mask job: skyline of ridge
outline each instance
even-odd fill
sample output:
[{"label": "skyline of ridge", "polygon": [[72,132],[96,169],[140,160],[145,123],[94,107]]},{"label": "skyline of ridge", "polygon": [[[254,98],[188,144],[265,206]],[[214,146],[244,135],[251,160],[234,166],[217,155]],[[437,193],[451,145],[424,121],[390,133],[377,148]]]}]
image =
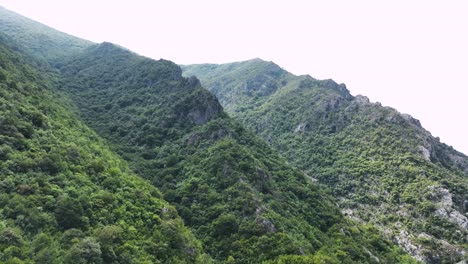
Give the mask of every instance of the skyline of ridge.
[{"label": "skyline of ridge", "polygon": [[[386,62],[396,62],[385,57],[392,44],[378,41],[374,47],[379,50],[356,50],[357,54],[362,55],[362,63],[355,64],[358,59],[344,53],[343,46],[328,45],[342,38],[320,39],[324,44],[316,46],[315,37],[303,37],[297,30],[309,26],[320,32],[334,35],[344,33],[343,29],[333,27],[326,31],[326,24],[313,24],[320,19],[312,16],[310,22],[298,18],[289,23],[300,28],[288,27],[287,20],[281,20],[282,24],[274,33],[270,27],[265,27],[266,31],[242,34],[241,30],[246,30],[249,22],[255,30],[269,22],[278,25],[275,16],[281,11],[287,13],[298,12],[302,14],[314,7],[324,12],[317,17],[323,18],[335,11],[334,17],[341,13],[340,1],[324,4],[309,5],[300,1],[295,8],[275,2],[271,4],[271,12],[259,14],[259,6],[243,3],[211,6],[211,11],[203,10],[211,1],[192,4],[181,1],[166,5],[157,2],[151,6],[147,3],[128,4],[124,1],[118,1],[110,9],[108,1],[92,4],[88,2],[68,5],[57,1],[45,1],[41,2],[0,0],[1,6],[69,34],[96,42],[109,41],[125,47],[142,55],[156,59],[165,58],[180,64],[209,63],[223,63],[256,58],[274,62],[284,69],[297,75],[308,74],[317,79],[332,79],[339,83],[345,83],[353,95],[361,94],[370,98],[371,102],[378,102],[409,114],[420,121],[424,127],[443,142],[466,154],[468,150],[468,143],[464,138],[468,130],[468,124],[460,121],[468,114],[468,110],[464,103],[467,97],[465,89],[460,88],[467,73],[463,63],[468,57],[468,52],[464,48],[468,43],[467,38],[460,34],[460,30],[468,24],[468,20],[460,16],[466,7],[461,3],[454,1],[442,6],[432,3],[421,5],[417,3],[409,4],[399,11],[400,2],[384,6],[372,5],[368,8],[381,15],[385,6],[390,13],[400,12],[404,16],[394,24],[388,15],[378,19],[375,14],[365,14],[365,18],[376,18],[377,26],[387,25],[392,37],[399,37],[393,44],[407,44],[407,58],[403,53],[393,57],[399,62],[385,67]],[[358,35],[350,38],[348,33],[342,36],[347,43],[358,44],[366,40],[363,34],[374,32],[366,27],[355,27],[350,30]],[[246,13],[245,21],[236,26],[233,15],[220,16],[230,8],[235,13]],[[285,40],[297,34],[303,42],[300,47],[286,45]],[[287,36],[280,43],[270,42],[262,48],[262,44],[276,35]],[[241,45],[234,49],[235,43],[228,44],[226,33],[231,34],[231,38],[240,38]],[[362,20],[345,15],[351,25],[362,26]],[[401,30],[405,20],[413,31],[396,34],[394,30]],[[207,44],[220,38],[219,46],[223,46],[223,53]],[[453,15],[446,19],[430,17],[437,10],[438,14]],[[209,26],[213,18],[219,19],[217,31]],[[173,14],[172,23],[161,24],[161,19],[167,19],[169,14]],[[440,37],[438,42],[427,42],[431,30],[431,38]],[[183,27],[183,37],[173,33]],[[205,15],[191,21],[195,14],[203,14],[209,12]],[[224,25],[231,25],[228,30],[218,31]],[[302,46],[307,44],[312,44],[305,52]],[[191,8],[177,8],[178,4],[182,4]],[[414,10],[414,17],[407,17]],[[385,32],[377,32],[377,38]],[[181,44],[181,39],[190,40]],[[82,20],[84,11],[87,19]],[[180,19],[186,15],[185,22]],[[246,11],[241,7],[250,7]],[[207,35],[216,31],[216,35]],[[342,25],[343,21],[335,22]]]}]

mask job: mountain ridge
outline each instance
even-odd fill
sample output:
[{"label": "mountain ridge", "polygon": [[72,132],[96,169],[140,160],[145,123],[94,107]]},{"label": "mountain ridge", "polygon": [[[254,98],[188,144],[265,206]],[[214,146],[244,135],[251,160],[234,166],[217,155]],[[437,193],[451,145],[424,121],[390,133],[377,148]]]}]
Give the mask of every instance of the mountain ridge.
[{"label": "mountain ridge", "polygon": [[[162,216],[167,213],[177,218],[178,212],[195,237],[181,227],[155,225],[169,240],[166,245],[173,251],[174,259],[167,260],[171,255],[156,245],[136,239],[148,258],[156,258],[162,261],[177,261],[211,263],[211,257],[202,253],[207,251],[216,262],[235,263],[263,262],[268,263],[310,262],[347,263],[415,263],[407,255],[379,234],[372,222],[364,221],[361,212],[354,207],[341,209],[346,214],[355,214],[358,221],[368,223],[363,225],[344,218],[326,188],[315,183],[317,174],[322,181],[330,176],[330,182],[338,182],[343,173],[353,174],[354,165],[349,171],[334,171],[332,166],[339,160],[332,160],[324,154],[313,161],[322,160],[327,166],[316,171],[294,162],[301,170],[294,168],[262,140],[225,113],[215,96],[202,87],[197,78],[182,78],[180,67],[169,61],[148,59],[110,43],[85,45],[77,50],[57,49],[55,54],[44,56],[42,49],[29,51],[53,65],[57,75],[54,92],[71,97],[68,107],[107,141],[107,147],[114,153],[125,159],[132,171],[156,186],[176,210],[160,208]],[[277,141],[278,150],[287,158],[291,158],[284,150],[287,146],[270,135],[260,133],[273,122],[304,139],[315,123],[321,125],[319,131],[335,133],[347,128],[349,116],[343,115],[335,123],[320,122],[331,118],[350,99],[346,88],[331,81],[321,81],[305,76],[298,79],[281,71],[277,65],[269,64],[270,70],[244,84],[240,92],[225,98],[237,115],[251,108],[262,109],[263,125],[250,127],[272,145]],[[308,98],[312,85],[322,86],[323,91],[334,91],[326,96],[326,103],[317,105],[320,111],[306,124],[298,112],[291,118],[290,109],[304,104],[292,100],[279,111],[285,115],[280,119],[268,120],[269,112],[278,113],[275,108],[283,99],[279,97],[272,101],[268,97],[281,89],[281,95],[294,95],[296,85],[303,98]],[[428,198],[440,200],[444,207],[432,208],[430,204],[421,209],[432,213],[434,208],[449,216],[453,213],[452,193],[458,207],[464,190],[452,191],[457,182],[434,186],[432,190],[438,195]],[[89,246],[106,248],[108,244],[86,240],[76,246],[74,251]],[[376,208],[369,206],[381,197],[364,196],[360,198],[370,213]],[[357,168],[366,171],[378,171],[383,163],[378,160],[369,168],[364,166]],[[356,188],[360,182],[356,181],[332,191],[347,194],[347,187]],[[425,152],[420,149],[422,157],[404,156],[405,160],[422,162]],[[394,123],[404,122],[397,116],[384,116]],[[412,206],[414,197],[403,192],[404,199]],[[362,100],[351,108],[371,107]],[[448,227],[436,225],[445,237]],[[422,236],[426,243],[432,243],[430,236]],[[460,240],[461,233],[452,238],[451,242]],[[445,166],[453,168],[449,158]],[[197,247],[184,246],[187,241]],[[376,137],[387,132],[376,131]],[[418,191],[418,184],[409,191]],[[348,197],[348,204],[353,204],[352,197]],[[21,38],[15,40],[27,46]],[[370,120],[382,119],[371,115]],[[348,163],[339,167],[347,170]],[[147,211],[138,215],[149,216]],[[404,233],[398,238],[407,239]],[[239,107],[239,102],[249,103]],[[301,121],[292,124],[285,121]],[[277,74],[283,78],[276,81]],[[223,89],[225,82],[218,86]],[[394,191],[395,199],[400,199]],[[53,33],[49,38],[54,41]]]},{"label": "mountain ridge", "polygon": [[[202,87],[196,78],[182,78],[181,70],[177,65],[163,60],[157,61],[121,51],[111,52],[118,47],[100,44],[71,59],[59,69],[63,77],[63,91],[69,93],[76,102],[85,121],[115,146],[115,151],[123,156],[137,173],[161,189],[165,198],[174,204],[187,224],[202,240],[209,253],[219,262],[232,257],[241,263],[257,260],[273,260],[282,255],[294,255],[300,252],[318,259],[325,258],[321,252],[327,251],[331,262],[336,250],[330,237],[336,236],[335,224],[345,229],[354,224],[344,222],[339,212],[323,191],[315,187],[301,174],[287,165],[263,143],[228,117],[214,96]],[[361,258],[366,262],[369,256],[360,249],[354,249],[356,261]],[[217,231],[219,224],[231,226],[228,230]],[[363,235],[374,231],[362,229]],[[375,251],[371,245],[366,245],[369,250]],[[152,75],[152,69],[156,69],[157,74]],[[293,196],[284,195],[288,190]],[[132,76],[125,79],[119,76]],[[236,245],[228,250],[230,244]]]},{"label": "mountain ridge", "polygon": [[[52,82],[51,89],[56,96],[63,96],[68,110],[72,111],[104,138],[108,148],[126,160],[131,170],[160,188],[164,198],[176,206],[177,212],[166,206],[158,209],[162,223],[152,213],[154,209],[135,213],[145,218],[137,220],[137,227],[152,236],[148,242],[145,237],[135,236],[133,241],[140,246],[131,252],[128,246],[123,250],[117,250],[105,241],[105,236],[96,240],[89,238],[72,247],[74,256],[82,256],[88,261],[111,263],[116,258],[126,263],[137,262],[213,262],[242,263],[260,262],[277,263],[292,261],[339,263],[346,259],[350,262],[371,262],[378,258],[384,262],[415,262],[387,240],[383,239],[373,227],[361,225],[343,218],[333,201],[326,192],[312,183],[299,171],[290,166],[261,140],[226,115],[214,96],[200,85],[196,78],[182,78],[180,67],[166,60],[154,61],[109,43],[95,44],[75,50],[60,49],[61,38],[53,45],[55,53],[43,55],[49,46],[36,50],[28,47],[38,45],[16,37],[17,45],[25,45],[28,53],[52,65],[54,77],[43,75]],[[166,225],[163,218],[167,215],[177,218],[178,211],[191,231],[185,230],[179,220]],[[119,186],[118,172],[113,169],[107,180],[112,186]],[[100,203],[111,218],[121,219],[122,215],[107,210],[108,203]],[[154,232],[142,228],[148,221],[154,224]],[[130,199],[125,208],[134,208],[138,203]],[[6,261],[17,261],[18,256],[4,255]],[[102,171],[100,162],[94,166],[99,175]],[[45,249],[51,249],[52,245],[45,241]],[[47,36],[53,42],[55,32]],[[104,230],[112,235],[114,228]],[[126,236],[121,242],[131,243]],[[135,232],[131,226],[126,231]],[[92,251],[92,257],[85,254]],[[207,250],[211,256],[204,254]]]},{"label": "mountain ridge", "polygon": [[[209,71],[204,65],[182,66],[186,76],[196,75],[205,87],[213,92],[231,115],[262,137],[291,163],[315,179],[333,189],[334,195],[339,199],[343,212],[352,218],[366,223],[371,222],[380,226],[381,230],[415,257],[430,263],[449,262],[466,257],[464,235],[459,236],[454,246],[448,240],[454,241],[450,232],[442,232],[445,227],[458,234],[466,234],[466,200],[468,159],[465,155],[442,143],[423,128],[418,120],[406,114],[402,114],[390,107],[382,107],[380,103],[371,103],[366,96],[351,96],[344,86],[331,81],[318,81],[312,78],[284,73],[280,76],[273,76],[268,72],[269,63],[256,60],[256,66],[248,62],[222,65],[210,65]],[[402,212],[402,208],[415,208],[414,217]],[[275,87],[273,93],[261,94],[270,87]],[[401,225],[392,227],[387,218]],[[378,216],[369,215],[371,211],[379,212]],[[394,219],[386,214],[400,215]],[[403,192],[406,197],[400,197],[397,192]],[[432,242],[422,242],[418,236]],[[399,221],[412,223],[409,227]],[[248,87],[248,83],[254,83],[256,87]],[[418,192],[410,185],[419,186]],[[443,198],[451,201],[443,204]],[[390,190],[396,195],[393,199]]]},{"label": "mountain ridge", "polygon": [[56,72],[38,67],[33,58],[12,50],[4,42],[5,37],[0,36],[0,185],[2,191],[0,197],[0,261],[7,263],[123,263],[168,262],[205,263],[209,258],[204,252],[200,244],[187,229],[173,207],[163,200],[160,191],[130,171],[128,164],[114,153],[97,134],[82,123],[67,107],[68,102],[60,95],[54,92]]}]

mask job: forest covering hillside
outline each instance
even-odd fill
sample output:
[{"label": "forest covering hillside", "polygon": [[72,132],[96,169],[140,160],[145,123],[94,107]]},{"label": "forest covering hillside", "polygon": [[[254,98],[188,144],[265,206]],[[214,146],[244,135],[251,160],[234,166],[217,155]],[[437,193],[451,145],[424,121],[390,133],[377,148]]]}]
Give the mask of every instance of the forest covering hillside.
[{"label": "forest covering hillside", "polygon": [[200,244],[184,226],[175,209],[162,199],[161,193],[150,184],[142,180],[129,169],[127,163],[111,151],[104,141],[66,109],[67,102],[52,90],[57,78],[50,73],[37,70],[33,60],[11,50],[4,37],[0,37],[0,216],[0,263],[123,263],[192,262],[201,258],[202,250]]},{"label": "forest covering hillside", "polygon": [[[346,260],[372,263],[373,255],[385,262],[410,261],[401,257],[398,249],[387,242],[371,226],[365,227],[352,221],[345,220],[329,195],[299,171],[291,167],[260,139],[227,116],[214,96],[202,87],[196,78],[182,78],[180,67],[171,62],[163,60],[157,61],[142,57],[109,43],[104,43],[92,47],[68,61],[59,69],[62,74],[61,89],[69,94],[76,103],[83,120],[111,143],[115,150],[131,164],[133,170],[162,190],[165,199],[173,203],[187,225],[202,242],[206,250],[217,260],[234,260],[238,263],[260,262],[293,255],[306,261],[342,262]],[[351,237],[342,232],[355,232]]]},{"label": "forest covering hillside", "polygon": [[[415,263],[402,250],[381,236],[372,225],[363,225],[343,217],[329,193],[300,171],[292,167],[263,141],[227,115],[213,95],[202,87],[196,78],[182,78],[180,67],[169,61],[157,61],[142,57],[110,43],[92,44],[60,33],[54,30],[9,13],[1,22],[11,40],[2,39],[1,90],[1,188],[0,233],[1,261],[12,263],[208,263],[212,261],[233,263]],[[39,33],[51,42],[47,45],[34,36]]]},{"label": "forest covering hillside", "polygon": [[330,187],[334,196],[338,198],[342,212],[352,219],[378,226],[381,231],[415,257],[430,263],[454,263],[466,259],[468,221],[466,216],[468,204],[468,159],[465,155],[442,143],[422,127],[417,119],[376,103],[372,103],[364,96],[352,96],[343,84],[337,84],[331,80],[317,80],[309,76],[294,76],[273,63],[255,59],[249,61],[219,65],[207,64],[183,66],[185,76],[195,75],[200,78],[202,85],[214,93],[231,116],[265,139],[292,164],[299,168],[311,178]]},{"label": "forest covering hillside", "polygon": [[13,45],[13,49],[34,54],[36,60],[49,61],[52,65],[63,59],[63,57],[69,56],[93,44],[92,42],[75,37],[56,30],[47,26],[8,10],[0,6],[0,32],[11,37],[13,39],[18,43],[24,43],[21,45]]},{"label": "forest covering hillside", "polygon": [[8,263],[324,263],[411,263],[415,262],[382,233],[417,258],[432,263],[452,263],[466,259],[467,237],[467,157],[433,137],[412,117],[370,102],[363,96],[352,97],[346,87],[329,80],[317,80],[307,76],[294,76],[274,64],[258,60],[222,65],[198,65],[183,67],[187,74],[200,76],[202,84],[194,77],[184,78],[180,67],[170,61],[145,58],[111,43],[96,44],[60,32],[0,7],[0,248],[0,261]]}]

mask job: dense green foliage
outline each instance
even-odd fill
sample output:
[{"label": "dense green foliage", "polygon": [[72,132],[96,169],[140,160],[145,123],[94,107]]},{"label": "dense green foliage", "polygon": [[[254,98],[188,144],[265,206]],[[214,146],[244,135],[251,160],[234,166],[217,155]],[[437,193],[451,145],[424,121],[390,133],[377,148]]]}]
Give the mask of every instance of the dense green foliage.
[{"label": "dense green foliage", "polygon": [[[59,69],[62,74],[62,88],[77,104],[77,110],[88,125],[110,141],[117,153],[129,161],[133,170],[162,190],[165,199],[174,204],[187,225],[202,242],[205,249],[215,260],[240,263],[255,263],[275,259],[280,256],[305,254],[329,263],[350,262],[373,262],[373,254],[386,263],[411,261],[389,242],[382,239],[376,231],[344,219],[332,200],[326,192],[310,181],[305,175],[291,167],[262,141],[226,115],[214,96],[201,87],[196,78],[182,78],[181,69],[176,65],[165,60],[156,61],[142,57],[107,42],[92,47],[68,61]],[[349,229],[354,235],[350,237],[342,236]]]},{"label": "dense green foliage", "polygon": [[23,45],[11,47],[14,49],[20,49],[36,56],[36,60],[40,59],[45,60],[53,64],[55,64],[65,56],[68,56],[84,49],[93,43],[64,33],[63,33],[10,11],[0,6],[0,32],[9,36]]},{"label": "dense green foliage", "polygon": [[418,121],[393,109],[369,102],[367,98],[360,96],[352,97],[343,85],[339,85],[330,80],[320,81],[307,76],[295,76],[283,70],[274,64],[256,59],[251,61],[221,65],[193,65],[183,67],[186,76],[195,75],[200,78],[203,85],[217,96],[232,116],[264,138],[290,162],[318,181],[331,187],[334,196],[338,198],[343,211],[351,218],[377,225],[382,231],[416,257],[432,263],[454,263],[462,260],[467,246],[467,220],[466,216],[468,195],[468,157],[441,143],[422,128]]},{"label": "dense green foliage", "polygon": [[[240,263],[415,263],[412,259],[378,233],[371,225],[364,226],[342,216],[330,195],[303,173],[293,168],[265,143],[227,116],[214,96],[200,86],[196,78],[183,78],[179,67],[168,61],[156,61],[144,58],[109,43],[94,45],[58,32],[1,9],[7,14],[0,18],[1,29],[15,40],[14,53],[2,45],[0,65],[1,104],[0,199],[0,261],[11,263],[178,263],[191,262],[208,263],[214,262]],[[107,140],[103,140],[76,118],[75,114]],[[135,172],[160,188],[161,192],[136,176]],[[192,232],[186,230],[176,212],[178,212]],[[19,52],[35,56],[24,58]],[[203,254],[202,246],[211,255]],[[162,197],[174,206],[168,205]]]},{"label": "dense green foliage", "polygon": [[183,225],[174,208],[164,201],[157,189],[131,172],[125,161],[111,152],[102,140],[66,109],[58,96],[52,92],[55,77],[49,73],[36,70],[32,60],[10,50],[2,37],[0,43],[0,262],[6,263],[193,263],[197,258],[202,259],[200,244]]}]

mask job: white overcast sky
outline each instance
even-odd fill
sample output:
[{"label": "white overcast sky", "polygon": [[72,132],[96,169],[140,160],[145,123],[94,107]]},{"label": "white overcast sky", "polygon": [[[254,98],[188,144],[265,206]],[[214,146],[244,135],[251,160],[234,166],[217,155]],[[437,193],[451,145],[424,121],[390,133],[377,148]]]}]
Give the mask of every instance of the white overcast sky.
[{"label": "white overcast sky", "polygon": [[307,74],[320,79],[331,78],[338,82],[346,83],[353,95],[362,94],[387,106],[391,106],[420,120],[423,126],[444,142],[468,155],[468,103],[467,79],[468,75],[468,0],[394,0],[390,1],[368,0],[279,1],[247,0],[224,1],[220,0],[115,1],[93,0],[68,1],[36,0],[27,1],[15,0],[0,0],[0,5],[60,30],[95,42],[110,41],[121,45],[143,55],[157,59],[164,58],[180,64],[205,63],[222,63],[249,59],[257,57],[274,62],[294,74]]}]

